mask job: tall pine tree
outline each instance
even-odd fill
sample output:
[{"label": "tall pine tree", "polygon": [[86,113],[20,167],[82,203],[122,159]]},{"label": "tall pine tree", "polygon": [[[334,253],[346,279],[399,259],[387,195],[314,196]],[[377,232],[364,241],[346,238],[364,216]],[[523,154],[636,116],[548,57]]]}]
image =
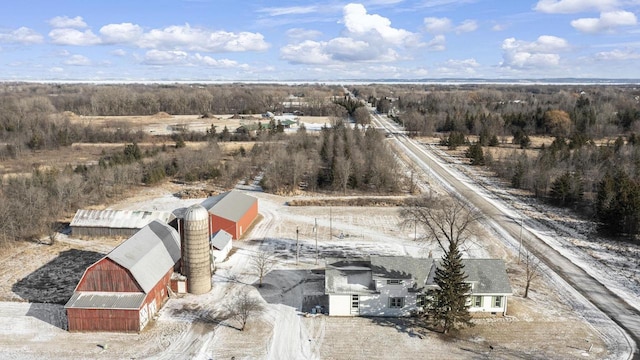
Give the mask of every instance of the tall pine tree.
[{"label": "tall pine tree", "polygon": [[439,289],[435,290],[430,300],[429,300],[427,313],[429,321],[435,326],[441,327],[444,334],[463,326],[473,326],[467,300],[470,292],[470,284],[466,282],[467,276],[464,271],[464,265],[462,261],[462,256],[455,242],[451,242],[448,249],[445,253],[439,266],[437,267],[434,280]]}]

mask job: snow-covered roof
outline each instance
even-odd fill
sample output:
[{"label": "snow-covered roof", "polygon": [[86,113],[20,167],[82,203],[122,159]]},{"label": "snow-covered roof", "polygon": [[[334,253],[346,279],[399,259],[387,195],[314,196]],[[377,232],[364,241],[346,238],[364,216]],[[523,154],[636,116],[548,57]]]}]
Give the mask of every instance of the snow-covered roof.
[{"label": "snow-covered roof", "polygon": [[468,277],[466,281],[473,283],[472,294],[512,294],[512,290],[507,275],[504,261],[500,259],[463,259],[464,270]]},{"label": "snow-covered roof", "polygon": [[257,200],[256,198],[238,191],[229,191],[206,199],[200,204],[212,214],[235,222],[239,221]]},{"label": "snow-covered roof", "polygon": [[372,293],[371,284],[371,265],[369,259],[357,258],[350,259],[338,258],[326,258],[325,281],[325,294],[347,294]]},{"label": "snow-covered roof", "polygon": [[139,231],[130,238],[111,251],[106,257],[129,270],[136,281],[146,294],[148,293],[176,263],[180,258],[181,254],[180,247],[180,237],[176,230],[170,226],[155,220]]},{"label": "snow-covered roof", "polygon": [[147,294],[140,293],[124,292],[74,292],[73,296],[70,299],[65,306],[65,308],[84,309],[108,309],[131,310],[135,310],[140,309]]},{"label": "snow-covered roof", "polygon": [[120,210],[91,210],[79,209],[70,224],[71,227],[94,227],[138,229],[142,228],[154,220],[159,220],[165,223],[169,222],[175,218],[171,212],[157,211],[142,211]]},{"label": "snow-covered roof", "polygon": [[225,248],[232,240],[232,235],[227,232],[223,230],[219,230],[211,236],[210,241],[211,245],[215,248],[219,250],[221,250]]}]

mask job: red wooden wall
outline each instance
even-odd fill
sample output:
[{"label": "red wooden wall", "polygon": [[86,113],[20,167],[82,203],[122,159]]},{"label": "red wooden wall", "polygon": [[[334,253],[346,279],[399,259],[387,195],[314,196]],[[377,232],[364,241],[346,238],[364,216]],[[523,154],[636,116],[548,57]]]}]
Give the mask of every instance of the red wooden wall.
[{"label": "red wooden wall", "polygon": [[68,327],[68,331],[107,331],[130,332],[139,332],[140,328],[139,321],[139,310],[85,309],[71,309],[67,309]]},{"label": "red wooden wall", "polygon": [[130,272],[110,259],[105,257],[88,268],[77,286],[76,291],[91,291],[114,292],[141,292],[143,291],[134,279]]},{"label": "red wooden wall", "polygon": [[247,230],[258,214],[258,201],[256,200],[252,205],[245,213],[237,223],[210,213],[211,230],[211,234],[213,234],[219,230],[223,230],[231,234],[233,239],[236,240],[240,238]]}]

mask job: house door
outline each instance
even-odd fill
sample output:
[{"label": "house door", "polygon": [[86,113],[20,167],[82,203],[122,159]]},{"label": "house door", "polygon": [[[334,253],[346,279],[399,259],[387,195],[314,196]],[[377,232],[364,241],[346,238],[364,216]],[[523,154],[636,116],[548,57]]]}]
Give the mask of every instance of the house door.
[{"label": "house door", "polygon": [[354,315],[359,315],[359,295],[351,295],[351,314]]}]

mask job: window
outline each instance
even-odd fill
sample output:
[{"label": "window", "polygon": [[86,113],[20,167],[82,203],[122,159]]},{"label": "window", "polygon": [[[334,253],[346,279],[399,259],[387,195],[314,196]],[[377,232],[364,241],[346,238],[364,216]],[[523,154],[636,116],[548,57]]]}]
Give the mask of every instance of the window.
[{"label": "window", "polygon": [[402,308],[404,305],[404,298],[402,297],[390,297],[389,300],[389,308]]},{"label": "window", "polygon": [[389,279],[391,280],[387,280],[387,285],[398,285],[403,283],[403,281],[398,279]]},{"label": "window", "polygon": [[502,306],[502,296],[495,296],[494,299],[494,307],[499,308],[503,307]]},{"label": "window", "polygon": [[422,307],[424,307],[426,304],[426,295],[418,295],[416,299],[416,305]]},{"label": "window", "polygon": [[359,307],[359,295],[352,295],[351,304],[351,308],[354,309],[358,309]]},{"label": "window", "polygon": [[476,307],[482,307],[482,296],[474,296],[473,299],[473,306]]}]

